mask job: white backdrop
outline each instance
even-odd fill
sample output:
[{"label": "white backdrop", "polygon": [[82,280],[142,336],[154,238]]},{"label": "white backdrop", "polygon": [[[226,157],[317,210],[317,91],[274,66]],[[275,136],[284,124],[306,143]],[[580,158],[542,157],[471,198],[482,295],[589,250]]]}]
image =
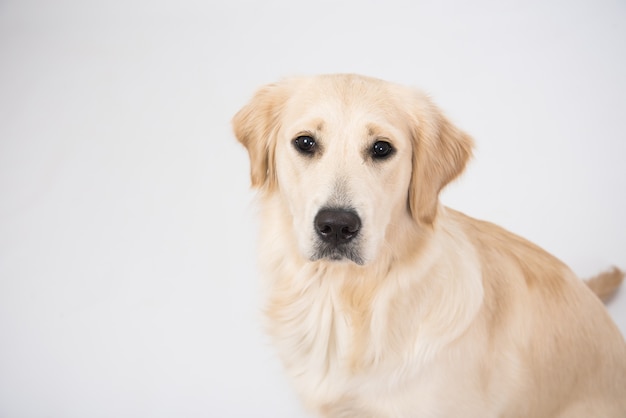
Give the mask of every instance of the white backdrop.
[{"label": "white backdrop", "polygon": [[[249,188],[247,155],[230,133],[230,118],[259,85],[290,75],[335,72],[357,72],[423,88],[428,91],[457,124],[474,136],[479,148],[466,174],[443,195],[444,202],[471,215],[494,221],[538,243],[568,263],[580,276],[590,275],[613,264],[626,268],[626,53],[626,3],[619,1],[385,1],[384,5],[371,1],[171,1],[135,0],[85,1],[4,0],[0,2],[0,417],[305,417],[260,329],[258,287],[255,265],[255,213]],[[626,289],[608,304],[611,315],[626,334]]]}]

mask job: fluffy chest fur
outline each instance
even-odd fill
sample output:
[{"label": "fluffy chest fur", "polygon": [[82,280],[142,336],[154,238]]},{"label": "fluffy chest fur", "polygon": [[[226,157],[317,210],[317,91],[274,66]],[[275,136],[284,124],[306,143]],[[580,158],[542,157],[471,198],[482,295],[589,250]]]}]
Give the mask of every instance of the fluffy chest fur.
[{"label": "fluffy chest fur", "polygon": [[[471,372],[462,363],[475,352],[461,354],[451,349],[455,341],[462,337],[480,309],[483,292],[478,264],[473,262],[441,263],[441,248],[455,246],[459,254],[470,255],[459,260],[474,260],[471,249],[459,246],[458,241],[444,232],[429,240],[429,245],[421,250],[418,270],[413,262],[401,263],[389,258],[386,263],[365,268],[349,263],[310,262],[302,259],[289,242],[290,231],[280,231],[281,223],[266,219],[265,225],[274,225],[261,235],[266,239],[260,246],[271,250],[260,253],[268,293],[266,309],[267,329],[289,374],[308,407],[328,416],[343,416],[344,409],[354,416],[413,416],[419,409],[429,416],[439,416],[441,405],[454,404],[440,398],[451,393],[449,383],[439,388],[441,376],[452,373],[462,376]],[[442,356],[450,367],[432,366]],[[462,379],[458,385],[474,384],[476,378]]]}]

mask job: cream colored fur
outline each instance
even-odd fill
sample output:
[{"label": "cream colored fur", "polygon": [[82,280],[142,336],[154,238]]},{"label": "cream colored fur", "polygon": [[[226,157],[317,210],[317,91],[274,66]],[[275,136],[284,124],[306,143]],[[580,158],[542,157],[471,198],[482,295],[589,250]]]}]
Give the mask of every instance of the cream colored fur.
[{"label": "cream colored fur", "polygon": [[[460,173],[471,155],[472,139],[449,122],[424,94],[379,80],[353,75],[331,75],[288,79],[262,88],[232,121],[237,138],[250,152],[252,185],[258,189],[261,208],[260,262],[267,290],[267,330],[306,407],[320,417],[408,417],[553,418],[626,417],[626,344],[598,298],[559,260],[529,242],[494,225],[471,218],[439,204],[439,191]],[[347,207],[357,213],[363,225],[351,248],[358,258],[335,260],[315,258],[319,242],[313,219],[323,207]],[[604,296],[618,286],[622,273],[618,271],[597,278],[593,285]],[[376,160],[369,155],[373,143],[380,140],[390,142],[396,152],[386,159]],[[302,134],[316,139],[315,152],[305,156],[295,148],[293,140]]]}]

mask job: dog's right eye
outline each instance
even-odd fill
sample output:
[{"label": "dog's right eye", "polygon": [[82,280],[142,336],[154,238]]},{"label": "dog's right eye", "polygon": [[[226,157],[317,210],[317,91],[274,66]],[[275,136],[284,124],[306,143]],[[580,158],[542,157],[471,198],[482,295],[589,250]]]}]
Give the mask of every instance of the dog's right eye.
[{"label": "dog's right eye", "polygon": [[312,154],[314,151],[316,146],[316,142],[314,138],[310,136],[299,136],[293,140],[294,145],[298,151],[304,154]]}]

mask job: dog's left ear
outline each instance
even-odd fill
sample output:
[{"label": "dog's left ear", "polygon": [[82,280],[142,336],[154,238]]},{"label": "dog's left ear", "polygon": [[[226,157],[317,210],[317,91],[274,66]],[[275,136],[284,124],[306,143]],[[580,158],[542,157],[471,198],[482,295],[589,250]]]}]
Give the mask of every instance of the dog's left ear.
[{"label": "dog's left ear", "polygon": [[279,121],[280,113],[287,97],[281,84],[269,84],[258,90],[251,100],[233,117],[232,124],[236,138],[245,146],[249,154],[250,164],[251,185],[255,188],[262,188],[267,191],[271,190],[275,187],[277,182],[274,164],[274,152]]},{"label": "dog's left ear", "polygon": [[463,171],[467,162],[472,155],[473,141],[470,136],[460,130],[448,120],[441,110],[425,97],[420,97],[418,101],[417,110],[412,113],[413,161],[413,170],[409,194],[409,207],[412,215],[419,223],[429,225],[433,223],[436,217],[439,204],[439,192]]}]

